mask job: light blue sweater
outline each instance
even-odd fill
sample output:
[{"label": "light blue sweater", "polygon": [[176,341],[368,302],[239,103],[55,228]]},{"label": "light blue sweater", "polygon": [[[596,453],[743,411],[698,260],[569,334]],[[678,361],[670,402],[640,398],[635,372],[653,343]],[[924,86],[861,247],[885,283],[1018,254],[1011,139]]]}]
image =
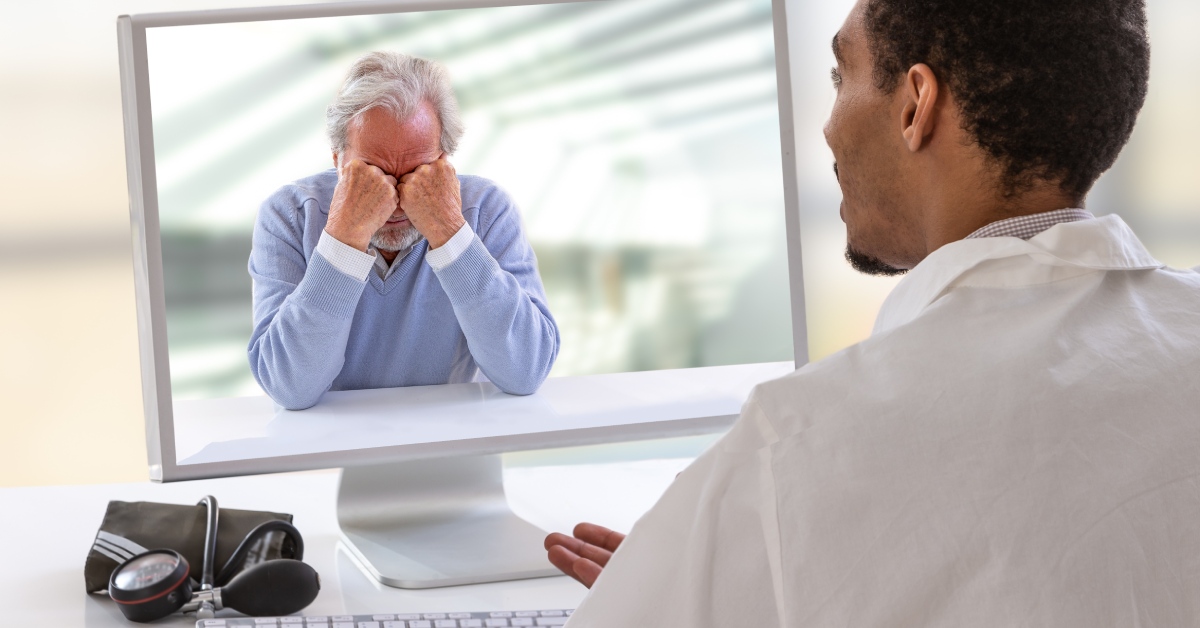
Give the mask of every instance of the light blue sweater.
[{"label": "light blue sweater", "polygon": [[476,235],[466,252],[438,272],[424,261],[429,244],[423,239],[417,242],[386,281],[373,271],[364,282],[341,272],[314,250],[326,223],[337,174],[333,168],[282,187],[265,201],[256,220],[248,269],[253,280],[254,330],[248,348],[250,367],[259,384],[277,403],[291,410],[314,406],[325,391],[470,382],[481,372],[503,391],[513,394],[533,394],[550,372],[560,347],[557,326],[547,307],[534,253],[523,235],[519,215],[507,193],[481,177],[459,176],[464,218]]}]

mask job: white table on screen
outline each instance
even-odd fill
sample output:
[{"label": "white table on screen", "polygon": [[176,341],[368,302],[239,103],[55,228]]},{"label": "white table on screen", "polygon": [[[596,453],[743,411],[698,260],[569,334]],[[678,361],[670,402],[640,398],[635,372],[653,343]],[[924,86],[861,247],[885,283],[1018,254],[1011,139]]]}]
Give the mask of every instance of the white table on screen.
[{"label": "white table on screen", "polygon": [[[276,461],[300,456],[343,455],[337,465],[389,461],[400,455],[411,457],[466,455],[563,447],[722,432],[732,424],[752,389],[759,383],[787,375],[796,369],[793,361],[549,378],[534,395],[522,396],[506,395],[490,383],[476,383],[327,392],[316,406],[302,411],[289,411],[277,406],[267,396],[175,401],[172,428],[179,473],[187,473],[190,466],[216,465],[207,477],[228,473],[232,462],[260,472],[299,470]],[[355,462],[345,462],[345,453],[352,452]]]},{"label": "white table on screen", "polygon": [[[83,565],[109,500],[193,503],[206,494],[213,494],[224,507],[292,513],[306,543],[305,559],[321,576],[322,590],[305,615],[555,609],[576,607],[586,590],[569,578],[559,577],[423,590],[399,590],[374,583],[340,545],[335,517],[337,471],[311,472],[159,484],[149,483],[0,489],[0,539],[4,539],[4,566],[0,580],[0,625],[39,626],[130,627],[113,602],[102,595],[84,594]],[[626,531],[654,502],[690,460],[670,459],[598,464],[510,468],[505,470],[505,485],[513,511],[546,530],[568,531],[576,522],[588,520]],[[177,615],[153,625],[194,626],[194,618]]]}]

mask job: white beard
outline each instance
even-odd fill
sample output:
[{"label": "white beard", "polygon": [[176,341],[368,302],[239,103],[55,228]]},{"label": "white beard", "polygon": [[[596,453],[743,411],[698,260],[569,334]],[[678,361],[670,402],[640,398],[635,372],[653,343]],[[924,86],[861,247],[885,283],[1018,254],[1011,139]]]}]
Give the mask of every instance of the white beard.
[{"label": "white beard", "polygon": [[370,244],[378,250],[393,252],[407,250],[417,242],[422,236],[416,228],[410,225],[406,227],[392,227],[386,224],[373,234]]}]

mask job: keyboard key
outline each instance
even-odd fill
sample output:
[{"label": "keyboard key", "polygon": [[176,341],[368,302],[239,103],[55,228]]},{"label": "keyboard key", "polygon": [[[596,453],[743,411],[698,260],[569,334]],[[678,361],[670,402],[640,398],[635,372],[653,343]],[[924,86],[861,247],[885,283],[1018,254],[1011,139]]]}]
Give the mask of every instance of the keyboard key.
[{"label": "keyboard key", "polygon": [[322,616],[312,616],[310,617],[306,617],[305,620],[308,623],[327,623],[330,621],[328,617]]},{"label": "keyboard key", "polygon": [[264,625],[273,626],[277,625],[276,618],[271,617],[265,618],[254,618],[254,625]]},{"label": "keyboard key", "polygon": [[282,626],[293,626],[297,624],[303,624],[305,618],[292,616],[290,617],[283,617],[279,618],[279,621]]},{"label": "keyboard key", "polygon": [[471,619],[471,613],[463,613],[449,613],[447,616],[452,619]]},{"label": "keyboard key", "polygon": [[511,625],[515,627],[534,626],[534,619],[529,617],[519,617],[511,620]]},{"label": "keyboard key", "polygon": [[355,628],[353,621],[334,621],[332,624],[332,628]]},{"label": "keyboard key", "polygon": [[446,615],[443,613],[424,613],[423,618],[427,620],[432,620],[445,619]]},{"label": "keyboard key", "polygon": [[412,620],[420,620],[421,616],[418,614],[397,614],[396,617],[397,620],[411,621]]},{"label": "keyboard key", "polygon": [[355,618],[352,616],[334,616],[331,621],[338,622],[354,622]]},{"label": "keyboard key", "polygon": [[513,616],[513,613],[508,611],[504,611],[500,612],[492,612],[488,615],[494,618],[508,618]]},{"label": "keyboard key", "polygon": [[376,621],[388,621],[395,620],[396,616],[393,614],[386,614],[382,615],[373,615],[372,619]]},{"label": "keyboard key", "polygon": [[407,628],[406,622],[398,620],[396,621],[383,621],[383,628]]},{"label": "keyboard key", "polygon": [[541,617],[537,619],[537,626],[561,626],[565,624],[568,619],[565,617]]},{"label": "keyboard key", "polygon": [[222,627],[226,626],[226,621],[223,619],[209,619],[203,621],[203,626],[207,627],[210,626],[215,626]]},{"label": "keyboard key", "polygon": [[539,612],[535,611],[519,611],[514,614],[518,617],[537,617]]},{"label": "keyboard key", "polygon": [[372,620],[373,621],[361,621],[357,623],[358,628],[381,628],[380,622]]},{"label": "keyboard key", "polygon": [[485,621],[485,626],[490,627],[506,627],[510,625],[507,619],[501,618],[490,618]]},{"label": "keyboard key", "polygon": [[481,619],[473,619],[464,619],[460,621],[460,626],[463,628],[482,628],[484,625]]},{"label": "keyboard key", "polygon": [[434,628],[458,628],[458,622],[453,619],[440,619],[434,621]]},{"label": "keyboard key", "polygon": [[432,622],[427,620],[414,620],[409,622],[409,628],[432,628]]}]

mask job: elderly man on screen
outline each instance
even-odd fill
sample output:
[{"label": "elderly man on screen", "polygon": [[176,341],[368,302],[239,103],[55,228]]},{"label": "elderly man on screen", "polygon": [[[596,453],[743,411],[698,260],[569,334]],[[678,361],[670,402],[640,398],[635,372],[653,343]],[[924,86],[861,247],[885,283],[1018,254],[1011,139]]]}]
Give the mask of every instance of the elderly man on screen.
[{"label": "elderly man on screen", "polygon": [[468,382],[482,374],[502,390],[514,394],[531,394],[543,383],[557,356],[559,341],[556,324],[547,306],[534,254],[523,233],[517,208],[505,192],[485,178],[457,175],[448,160],[463,133],[456,100],[444,68],[430,61],[390,52],[373,52],[355,62],[326,116],[335,167],[284,186],[267,199],[258,213],[248,267],[253,280],[254,329],[248,350],[252,370],[259,383],[276,402],[292,410],[314,406],[325,391]]},{"label": "elderly man on screen", "polygon": [[571,628],[650,626],[1061,628],[1200,626],[1200,273],[1163,267],[1117,216],[1095,217],[1083,209],[1086,194],[1129,139],[1147,91],[1149,48],[1142,0],[859,0],[834,40],[836,101],[825,130],[843,197],[849,260],[863,272],[908,274],[885,301],[870,339],[754,390],[733,430],[683,472],[628,536],[588,523],[546,539],[551,562],[593,589],[567,624]]}]

